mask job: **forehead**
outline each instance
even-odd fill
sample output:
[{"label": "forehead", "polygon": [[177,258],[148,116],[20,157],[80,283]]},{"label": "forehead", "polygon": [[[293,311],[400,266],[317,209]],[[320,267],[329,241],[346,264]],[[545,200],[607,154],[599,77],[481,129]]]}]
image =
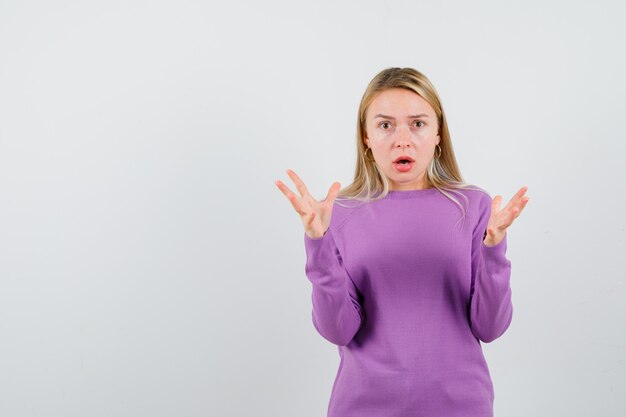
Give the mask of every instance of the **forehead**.
[{"label": "forehead", "polygon": [[432,117],[436,116],[434,110],[426,100],[413,91],[402,88],[391,88],[383,91],[376,96],[370,104],[367,111],[367,116],[371,117],[377,114],[383,114],[399,118],[422,113],[427,114]]}]

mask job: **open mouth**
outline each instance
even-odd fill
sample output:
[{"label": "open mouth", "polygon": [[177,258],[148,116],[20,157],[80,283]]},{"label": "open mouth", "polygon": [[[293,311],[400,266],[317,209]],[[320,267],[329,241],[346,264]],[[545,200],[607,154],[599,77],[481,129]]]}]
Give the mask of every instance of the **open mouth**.
[{"label": "open mouth", "polygon": [[393,165],[398,172],[408,172],[412,170],[415,163],[415,161],[409,156],[399,156],[394,162],[393,160]]},{"label": "open mouth", "polygon": [[407,165],[415,161],[414,160],[412,157],[411,157],[407,155],[402,155],[393,160],[394,164],[405,165]]}]

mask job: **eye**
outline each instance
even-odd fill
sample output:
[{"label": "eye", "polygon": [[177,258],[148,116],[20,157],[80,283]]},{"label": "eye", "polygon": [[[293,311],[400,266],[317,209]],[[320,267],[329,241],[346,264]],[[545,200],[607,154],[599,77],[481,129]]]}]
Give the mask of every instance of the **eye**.
[{"label": "eye", "polygon": [[379,127],[381,127],[385,130],[387,130],[389,128],[390,124],[389,122],[381,122],[379,125]]},{"label": "eye", "polygon": [[[416,121],[415,120],[414,125],[417,124],[422,123],[420,124],[424,125],[424,122],[420,121]],[[418,126],[415,127],[422,127],[418,125]]]}]

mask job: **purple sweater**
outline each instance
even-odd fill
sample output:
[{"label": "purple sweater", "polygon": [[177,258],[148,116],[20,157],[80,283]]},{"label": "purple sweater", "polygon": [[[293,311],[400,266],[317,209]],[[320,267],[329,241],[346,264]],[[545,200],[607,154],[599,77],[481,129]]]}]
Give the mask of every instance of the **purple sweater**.
[{"label": "purple sweater", "polygon": [[510,285],[511,263],[506,257],[506,236],[497,246],[484,246],[483,240],[491,210],[491,197],[484,191],[460,190],[468,199],[451,193],[467,210],[463,220],[461,208],[435,188],[425,190],[392,191],[384,199],[357,206],[355,202],[342,202],[347,208],[335,201],[329,228],[323,237],[314,240],[304,234],[306,254],[306,276],[312,284],[312,320],[317,333],[338,346],[340,362],[328,404],[328,417],[493,417],[494,392],[490,374],[480,342],[489,343],[503,334],[510,324],[513,311]]}]

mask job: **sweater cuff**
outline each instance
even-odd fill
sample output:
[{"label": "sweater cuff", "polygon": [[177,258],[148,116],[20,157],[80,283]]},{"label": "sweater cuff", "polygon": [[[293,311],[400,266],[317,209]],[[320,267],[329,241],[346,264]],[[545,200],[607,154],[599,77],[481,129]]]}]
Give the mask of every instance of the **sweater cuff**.
[{"label": "sweater cuff", "polygon": [[325,233],[322,237],[318,238],[312,238],[307,235],[305,231],[304,234],[304,239],[305,245],[310,246],[319,246],[326,242],[330,239],[330,235],[331,235],[330,229],[327,229]]},{"label": "sweater cuff", "polygon": [[493,246],[486,246],[482,241],[481,243],[483,256],[492,259],[501,259],[505,257],[507,246],[507,235],[505,235],[501,241],[497,244]]}]

